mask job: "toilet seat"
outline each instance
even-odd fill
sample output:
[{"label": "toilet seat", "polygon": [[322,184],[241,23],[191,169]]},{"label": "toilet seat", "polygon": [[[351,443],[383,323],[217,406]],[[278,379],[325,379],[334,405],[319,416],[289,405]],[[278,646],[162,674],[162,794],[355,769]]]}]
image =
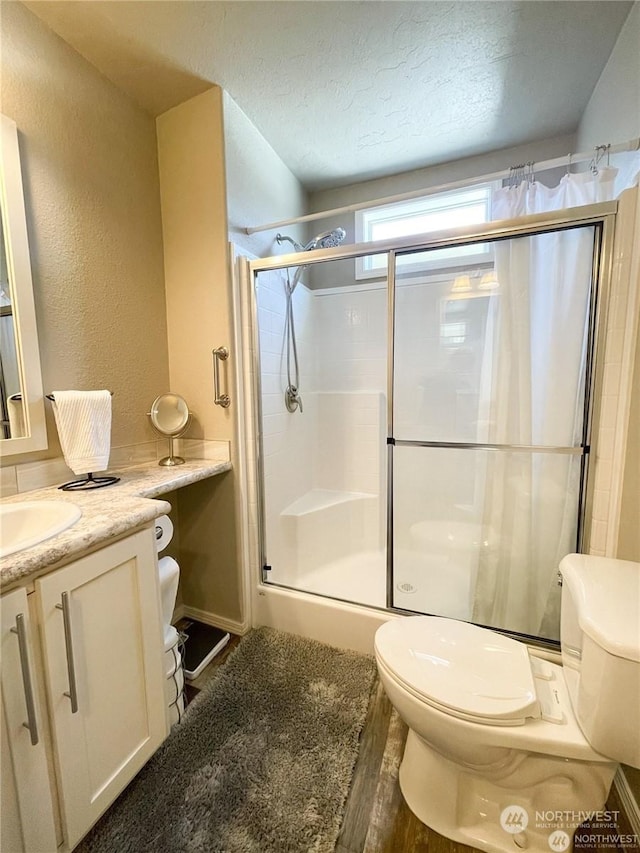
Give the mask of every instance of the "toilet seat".
[{"label": "toilet seat", "polygon": [[540,718],[541,712],[528,652],[525,645],[495,632],[467,623],[441,617],[419,616],[389,621],[376,632],[375,649],[378,661],[395,680],[418,699],[447,714],[473,722],[496,726],[522,726],[528,718]]}]

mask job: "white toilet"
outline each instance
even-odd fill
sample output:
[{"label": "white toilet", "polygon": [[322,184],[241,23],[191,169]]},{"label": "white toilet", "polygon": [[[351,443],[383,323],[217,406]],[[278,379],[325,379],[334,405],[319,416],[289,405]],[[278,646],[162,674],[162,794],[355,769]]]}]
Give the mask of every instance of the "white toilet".
[{"label": "white toilet", "polygon": [[389,699],[410,729],[398,780],[407,804],[422,822],[448,838],[487,851],[566,851],[576,828],[588,818],[584,813],[603,810],[619,761],[640,768],[640,563],[572,554],[559,564],[563,578],[561,632],[562,666],[543,659],[525,645],[488,629],[446,618],[419,616],[391,620],[378,629],[375,639],[375,654],[380,677]]}]

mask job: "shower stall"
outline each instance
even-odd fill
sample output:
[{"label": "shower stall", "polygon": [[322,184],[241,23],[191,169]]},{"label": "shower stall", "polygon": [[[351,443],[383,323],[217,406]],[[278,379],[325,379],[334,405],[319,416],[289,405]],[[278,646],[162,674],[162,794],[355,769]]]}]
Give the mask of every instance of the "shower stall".
[{"label": "shower stall", "polygon": [[556,566],[564,554],[587,548],[591,489],[589,476],[600,376],[615,202],[417,237],[343,247],[339,228],[320,236],[291,254],[247,262],[253,359],[251,398],[255,442],[256,526],[260,589],[319,595],[329,605],[343,602],[387,613],[427,613],[460,619],[552,643],[558,641],[560,591]]}]

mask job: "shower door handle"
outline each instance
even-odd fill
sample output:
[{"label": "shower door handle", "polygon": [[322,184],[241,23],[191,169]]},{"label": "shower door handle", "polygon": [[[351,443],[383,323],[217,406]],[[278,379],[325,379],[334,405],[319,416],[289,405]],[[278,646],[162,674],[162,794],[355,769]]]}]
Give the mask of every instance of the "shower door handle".
[{"label": "shower door handle", "polygon": [[224,408],[228,408],[231,403],[230,397],[220,391],[220,379],[219,362],[229,359],[229,351],[227,347],[222,346],[212,350],[214,371],[214,404],[218,405]]}]

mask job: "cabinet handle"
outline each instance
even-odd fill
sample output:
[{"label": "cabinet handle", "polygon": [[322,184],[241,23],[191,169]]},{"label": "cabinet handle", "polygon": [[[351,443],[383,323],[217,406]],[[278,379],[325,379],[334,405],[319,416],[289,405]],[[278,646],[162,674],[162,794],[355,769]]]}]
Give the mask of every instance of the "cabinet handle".
[{"label": "cabinet handle", "polygon": [[29,730],[32,745],[38,745],[39,739],[32,682],[29,663],[27,638],[25,621],[23,612],[16,615],[16,626],[9,630],[17,635],[22,676],[27,716],[27,722],[23,722],[23,726]]},{"label": "cabinet handle", "polygon": [[69,593],[64,591],[61,595],[61,604],[56,604],[55,607],[63,612],[63,619],[69,687],[69,691],[62,694],[69,698],[71,703],[71,712],[75,714],[78,710],[78,703],[76,679],[71,623],[69,600]]},{"label": "cabinet handle", "polygon": [[227,360],[229,356],[229,351],[227,347],[222,346],[212,350],[214,365],[214,404],[219,405],[224,408],[228,408],[231,402],[230,397],[226,394],[220,394],[219,362]]}]

